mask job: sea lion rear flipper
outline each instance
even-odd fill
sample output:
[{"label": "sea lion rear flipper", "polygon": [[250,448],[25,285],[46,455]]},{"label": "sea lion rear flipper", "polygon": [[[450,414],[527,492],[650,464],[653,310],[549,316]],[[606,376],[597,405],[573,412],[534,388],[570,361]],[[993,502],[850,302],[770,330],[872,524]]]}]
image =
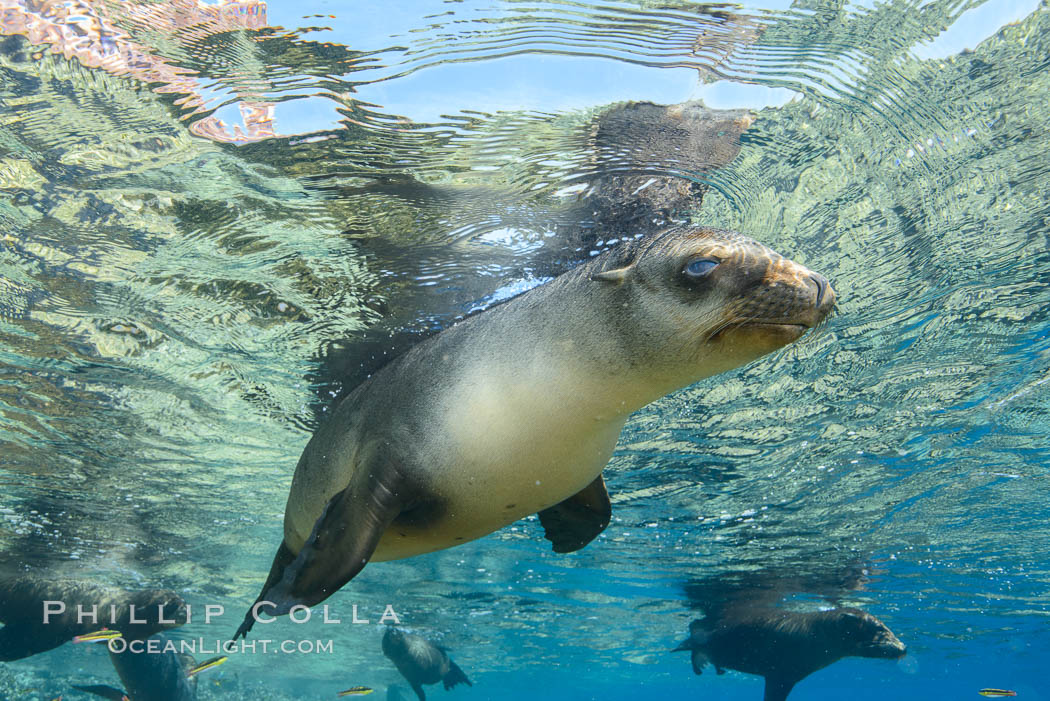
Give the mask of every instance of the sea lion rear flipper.
[{"label": "sea lion rear flipper", "polygon": [[449,660],[449,672],[443,677],[444,689],[449,690],[456,686],[456,684],[463,683],[472,687],[472,684],[465,674],[453,661]]},{"label": "sea lion rear flipper", "polygon": [[[702,675],[703,669],[709,661],[707,656],[702,650],[694,649],[691,654],[691,661],[693,670],[696,675]],[[719,674],[723,672],[715,670]]]},{"label": "sea lion rear flipper", "polygon": [[362,469],[348,487],[331,498],[313,527],[313,531],[296,557],[285,568],[278,582],[264,591],[260,598],[275,605],[272,611],[264,609],[264,613],[279,615],[287,613],[296,605],[313,606],[325,600],[360,572],[369,560],[386,528],[401,513],[405,500],[405,482],[397,469]]},{"label": "sea lion rear flipper", "polygon": [[[261,601],[267,600],[265,594],[281,580],[288,565],[295,561],[295,556],[283,540],[273,560],[269,573],[259,596],[253,604],[253,606]],[[255,621],[251,609],[248,610],[242,623],[234,635],[233,639],[245,637],[252,627]]]},{"label": "sea lion rear flipper", "polygon": [[573,552],[582,548],[599,535],[607,526],[611,517],[611,502],[602,476],[600,473],[595,480],[581,491],[556,505],[539,512],[539,519],[545,531],[545,537],[552,542],[554,552],[562,553]]},{"label": "sea lion rear flipper", "polygon": [[73,685],[74,689],[106,698],[112,701],[121,701],[127,698],[126,693],[122,690],[112,687],[104,685],[93,685],[85,686]]},{"label": "sea lion rear flipper", "polygon": [[780,677],[770,676],[766,677],[764,697],[764,701],[785,701],[796,682]]},{"label": "sea lion rear flipper", "polygon": [[701,675],[704,667],[709,661],[705,648],[709,635],[708,631],[703,626],[703,622],[699,620],[694,620],[690,625],[690,636],[681,642],[672,652],[683,651],[691,651],[691,661],[693,670],[696,675]]}]

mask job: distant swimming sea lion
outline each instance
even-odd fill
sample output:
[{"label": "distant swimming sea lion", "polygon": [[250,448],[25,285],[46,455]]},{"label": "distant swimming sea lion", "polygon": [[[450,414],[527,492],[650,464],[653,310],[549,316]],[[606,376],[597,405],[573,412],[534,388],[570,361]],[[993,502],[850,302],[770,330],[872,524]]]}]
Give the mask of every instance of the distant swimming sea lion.
[{"label": "distant swimming sea lion", "polygon": [[[127,640],[142,639],[160,631],[176,627],[185,622],[186,613],[184,600],[174,591],[154,589],[131,591],[100,585],[91,582],[24,575],[0,578],[0,621],[5,625],[0,631],[0,661],[12,661],[55,648],[79,635],[83,635],[105,628],[120,631]],[[61,602],[65,611],[50,614],[44,624],[44,601]],[[78,604],[86,612],[97,606],[97,619],[85,618],[78,623]],[[131,623],[131,605],[135,606],[134,618],[142,623]]]},{"label": "distant swimming sea lion", "polygon": [[461,683],[473,686],[465,674],[449,657],[445,650],[418,635],[406,633],[390,626],[386,631],[382,641],[382,650],[385,656],[389,658],[409,683],[420,701],[425,701],[426,696],[422,685],[443,682],[444,688],[448,690]]},{"label": "distant swimming sea lion", "polygon": [[784,701],[796,683],[814,672],[848,656],[895,659],[906,654],[906,648],[885,624],[870,614],[854,608],[841,608],[816,612],[795,612],[761,608],[730,611],[716,617],[694,620],[690,625],[690,637],[680,644],[674,651],[691,651],[694,672],[699,675],[706,664],[711,661],[719,675],[730,669],[765,677],[765,701]]},{"label": "distant swimming sea lion", "polygon": [[[285,511],[284,537],[258,601],[274,603],[267,613],[285,614],[295,605],[320,603],[361,571],[368,561],[398,559],[446,548],[480,537],[536,511],[555,552],[572,552],[592,541],[609,523],[611,507],[601,472],[613,451],[622,426],[631,413],[671,391],[748,362],[793,341],[825,318],[836,297],[825,279],[741,234],[705,228],[679,228],[624,243],[543,285],[467,319],[422,342],[380,370],[343,399],[307,445],[297,467]],[[246,634],[255,620],[250,610],[237,634]]]}]

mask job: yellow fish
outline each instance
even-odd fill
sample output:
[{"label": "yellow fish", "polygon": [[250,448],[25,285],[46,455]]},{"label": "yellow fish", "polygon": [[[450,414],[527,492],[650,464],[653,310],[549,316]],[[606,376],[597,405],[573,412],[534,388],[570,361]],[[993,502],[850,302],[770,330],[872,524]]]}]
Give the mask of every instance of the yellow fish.
[{"label": "yellow fish", "polygon": [[372,693],[373,689],[363,686],[356,686],[343,691],[338,694],[339,697],[359,695],[366,695]]},{"label": "yellow fish", "polygon": [[987,697],[1014,697],[1018,695],[1015,691],[993,688],[985,688],[977,692],[981,695]]},{"label": "yellow fish", "polygon": [[217,657],[211,658],[193,667],[185,673],[189,679],[202,672],[220,665],[227,661],[228,657],[226,656],[219,656]]},{"label": "yellow fish", "polygon": [[121,632],[103,628],[95,632],[83,635],[76,636],[72,639],[74,643],[101,641],[105,641],[121,637]]}]

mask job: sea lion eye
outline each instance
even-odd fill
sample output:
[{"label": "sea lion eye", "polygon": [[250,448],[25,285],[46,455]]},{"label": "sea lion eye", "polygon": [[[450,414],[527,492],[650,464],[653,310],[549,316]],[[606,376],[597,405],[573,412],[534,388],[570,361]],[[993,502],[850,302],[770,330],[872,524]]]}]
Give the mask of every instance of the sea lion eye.
[{"label": "sea lion eye", "polygon": [[713,269],[719,265],[719,261],[710,259],[697,259],[688,263],[682,272],[690,277],[697,278],[703,277],[710,273]]}]

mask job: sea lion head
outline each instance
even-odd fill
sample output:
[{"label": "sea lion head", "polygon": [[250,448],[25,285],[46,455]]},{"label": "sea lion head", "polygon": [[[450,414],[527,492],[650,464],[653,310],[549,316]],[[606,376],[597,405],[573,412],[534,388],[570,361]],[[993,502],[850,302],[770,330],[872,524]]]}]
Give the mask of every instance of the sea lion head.
[{"label": "sea lion head", "polygon": [[419,655],[421,645],[425,645],[424,638],[407,634],[403,631],[393,626],[388,626],[385,630],[381,645],[383,654],[393,660],[407,660]]},{"label": "sea lion head", "polygon": [[805,332],[821,323],[833,309],[837,295],[824,277],[741,234],[712,228],[678,228],[636,241],[603,260],[595,260],[591,280],[617,286],[622,295],[631,295],[621,306],[630,311],[620,315],[620,332],[628,337],[632,352],[658,345],[659,357],[645,358],[657,365],[688,367],[693,376],[684,379],[688,383],[744,364],[800,338]]},{"label": "sea lion head", "polygon": [[906,655],[906,647],[883,622],[869,613],[853,608],[836,609],[835,627],[844,647],[841,651],[844,656],[853,656],[888,659],[896,659]]},{"label": "sea lion head", "polygon": [[383,650],[385,654],[388,649],[392,649],[396,646],[404,645],[405,633],[401,630],[393,626],[389,626],[385,629],[382,644]]}]

